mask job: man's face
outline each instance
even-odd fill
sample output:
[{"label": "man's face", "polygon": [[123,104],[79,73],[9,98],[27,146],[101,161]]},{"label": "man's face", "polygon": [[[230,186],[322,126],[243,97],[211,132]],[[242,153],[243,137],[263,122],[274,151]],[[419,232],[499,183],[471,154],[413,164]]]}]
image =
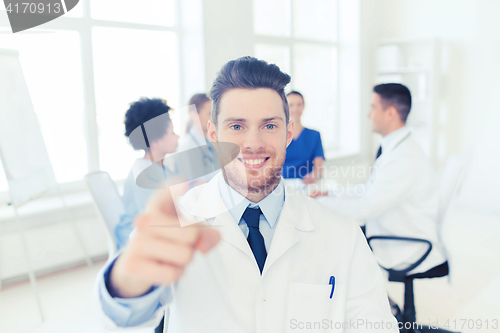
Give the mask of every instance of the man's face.
[{"label": "man's face", "polygon": [[372,131],[383,135],[386,131],[387,123],[388,119],[387,118],[388,114],[384,110],[381,99],[380,94],[374,93],[372,98],[371,109],[368,116],[372,121]]},{"label": "man's face", "polygon": [[270,89],[260,88],[262,89],[235,89],[225,92],[220,100],[217,128],[210,120],[209,125],[209,139],[214,142],[229,142],[240,146],[240,155],[223,168],[224,175],[229,185],[243,195],[250,192],[256,195],[273,189],[280,181],[282,168],[286,154],[286,148],[293,138],[293,121],[287,125],[282,101],[278,93]]}]

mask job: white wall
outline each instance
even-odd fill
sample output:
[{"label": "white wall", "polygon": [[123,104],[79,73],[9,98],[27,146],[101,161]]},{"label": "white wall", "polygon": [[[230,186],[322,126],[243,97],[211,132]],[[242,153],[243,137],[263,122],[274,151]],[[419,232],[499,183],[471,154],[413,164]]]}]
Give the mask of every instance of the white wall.
[{"label": "white wall", "polygon": [[254,56],[253,21],[253,0],[247,0],[229,1],[221,0],[204,0],[204,26],[205,60],[206,86],[209,91],[215,78],[216,74],[225,63],[243,56]]},{"label": "white wall", "polygon": [[[490,104],[490,90],[500,82],[500,21],[497,16],[500,11],[500,0],[361,0],[361,56],[362,93],[361,105],[367,113],[371,97],[372,58],[374,54],[374,45],[378,40],[392,38],[439,39],[449,47],[449,69],[443,88],[448,103],[447,130],[447,154],[453,153],[470,152],[485,123],[486,112]],[[369,123],[363,115],[362,136],[364,146],[370,146]]]},{"label": "white wall", "polygon": [[108,252],[107,241],[103,226],[97,215],[88,195],[84,197],[84,202],[74,200],[83,196],[65,197],[70,207],[70,211],[62,209],[62,204],[58,198],[42,198],[19,208],[20,219],[16,220],[12,207],[0,209],[0,281],[16,282],[27,278],[26,274],[28,267],[18,228],[25,229],[26,245],[33,270],[38,274],[44,274],[56,271],[64,267],[70,267],[74,265],[83,263],[84,254],[77,237],[78,233],[89,256],[93,258],[104,258]]}]

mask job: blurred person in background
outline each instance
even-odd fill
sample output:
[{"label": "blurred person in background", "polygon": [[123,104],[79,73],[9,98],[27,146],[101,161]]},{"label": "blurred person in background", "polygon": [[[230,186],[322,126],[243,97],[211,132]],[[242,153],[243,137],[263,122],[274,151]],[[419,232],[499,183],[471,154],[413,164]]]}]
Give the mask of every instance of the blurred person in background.
[{"label": "blurred person in background", "polygon": [[204,93],[197,93],[191,97],[188,103],[189,121],[186,128],[186,133],[179,141],[178,153],[191,150],[191,153],[183,154],[177,154],[175,161],[175,168],[178,174],[182,175],[186,179],[192,180],[191,186],[196,186],[208,182],[215,174],[218,168],[214,165],[214,161],[218,161],[218,157],[216,151],[207,138],[207,125],[211,115],[212,102],[208,96]]},{"label": "blurred person in background", "polygon": [[[144,150],[145,154],[142,158],[136,160],[124,184],[123,200],[125,211],[115,229],[114,235],[116,240],[118,250],[125,246],[129,240],[129,236],[134,227],[133,222],[137,215],[146,210],[146,205],[152,194],[164,183],[166,179],[173,176],[172,172],[162,164],[165,155],[177,151],[178,137],[173,130],[173,125],[168,113],[171,109],[164,100],[155,98],[154,99],[142,98],[131,104],[125,115],[125,134],[134,150]],[[143,139],[146,133],[147,140]]]},{"label": "blurred person in background", "polygon": [[320,134],[320,132],[304,127],[301,122],[301,117],[305,106],[304,99],[301,93],[297,91],[291,91],[287,96],[290,112],[290,117],[295,124],[294,136],[292,142],[287,148],[285,161],[283,167],[283,178],[301,178],[304,184],[311,184],[316,182],[321,176],[321,168],[325,159]]},{"label": "blurred person in background", "polygon": [[179,151],[181,151],[197,147],[206,144],[207,126],[209,119],[210,121],[212,103],[209,97],[203,93],[197,93],[191,97],[188,103],[189,121],[186,128],[185,136],[179,140]]},{"label": "blurred person in background", "polygon": [[[408,273],[421,273],[446,262],[443,249],[438,236],[439,189],[436,174],[427,157],[414,139],[406,125],[406,121],[412,105],[411,93],[406,86],[395,83],[379,84],[373,88],[373,98],[370,111],[368,115],[372,122],[372,131],[383,136],[370,177],[366,183],[350,189],[345,188],[342,192],[336,190],[332,193],[315,192],[311,195],[335,211],[355,219],[362,225],[367,238],[374,236],[389,236],[421,238],[432,242],[432,250],[422,263]],[[382,267],[389,269],[404,269],[417,261],[427,251],[427,244],[397,241],[374,241],[370,244],[377,260]]]}]

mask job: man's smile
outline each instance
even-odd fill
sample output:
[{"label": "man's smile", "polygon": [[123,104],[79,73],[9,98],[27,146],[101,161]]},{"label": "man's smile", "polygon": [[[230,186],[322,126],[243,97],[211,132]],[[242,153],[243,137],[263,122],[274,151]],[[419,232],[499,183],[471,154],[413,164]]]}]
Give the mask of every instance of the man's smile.
[{"label": "man's smile", "polygon": [[262,167],[266,164],[270,157],[254,156],[250,157],[242,157],[244,158],[239,157],[238,160],[242,163],[243,163],[246,168],[253,169],[257,169]]}]

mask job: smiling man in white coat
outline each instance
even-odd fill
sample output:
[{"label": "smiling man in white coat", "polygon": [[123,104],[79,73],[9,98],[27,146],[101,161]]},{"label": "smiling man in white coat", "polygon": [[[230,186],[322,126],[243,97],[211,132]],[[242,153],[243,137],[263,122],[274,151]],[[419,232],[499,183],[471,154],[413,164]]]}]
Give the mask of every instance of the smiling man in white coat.
[{"label": "smiling man in white coat", "polygon": [[[392,236],[416,238],[427,240],[432,244],[432,250],[422,263],[408,273],[410,274],[423,272],[447,262],[438,235],[438,221],[439,197],[438,182],[432,166],[406,126],[406,121],[411,108],[412,101],[409,89],[403,85],[395,83],[379,84],[374,87],[372,105],[368,116],[372,121],[372,131],[383,135],[370,176],[366,183],[353,189],[344,189],[327,197],[321,196],[317,199],[337,212],[344,214],[364,224],[367,237],[380,236]],[[373,240],[370,245],[379,264],[384,268],[400,270],[407,268],[421,258],[429,247],[423,243],[399,241]]]},{"label": "smiling man in white coat", "polygon": [[[293,332],[303,330],[309,332],[398,332],[397,322],[391,314],[382,275],[359,227],[312,199],[295,192],[284,184],[281,173],[287,146],[292,141],[294,125],[290,120],[284,88],[291,79],[276,66],[251,57],[244,57],[226,63],[217,75],[210,93],[213,104],[211,120],[208,127],[208,137],[217,146],[224,141],[239,146],[238,156],[223,168],[210,182],[192,189],[182,197],[177,206],[188,216],[196,218],[201,222],[180,228],[186,221],[178,214],[170,191],[160,191],[151,202],[147,213],[136,220],[136,235],[125,249],[106,265],[98,276],[96,286],[101,309],[109,327],[154,326],[160,321],[165,309],[170,308],[169,332],[229,332]],[[221,160],[226,155],[220,151]]]}]

